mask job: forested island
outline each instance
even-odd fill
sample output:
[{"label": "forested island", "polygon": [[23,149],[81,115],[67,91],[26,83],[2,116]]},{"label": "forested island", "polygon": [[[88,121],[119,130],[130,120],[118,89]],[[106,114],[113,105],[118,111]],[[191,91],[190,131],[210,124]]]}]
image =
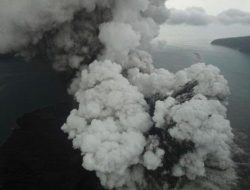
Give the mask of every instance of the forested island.
[{"label": "forested island", "polygon": [[245,36],[247,37],[235,37],[229,38],[217,39],[211,42],[211,44],[216,45],[224,46],[239,50],[239,51],[243,52],[250,53],[250,36]]}]

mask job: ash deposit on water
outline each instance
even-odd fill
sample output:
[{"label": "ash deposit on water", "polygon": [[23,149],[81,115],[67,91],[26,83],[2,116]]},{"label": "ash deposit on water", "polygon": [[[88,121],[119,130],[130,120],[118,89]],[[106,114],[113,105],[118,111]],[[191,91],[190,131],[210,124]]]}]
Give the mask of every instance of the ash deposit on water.
[{"label": "ash deposit on water", "polygon": [[47,61],[53,64],[53,68],[60,72],[70,72],[74,76],[68,91],[77,102],[61,129],[68,135],[74,149],[80,149],[82,157],[82,167],[87,170],[95,172],[103,187],[107,189],[127,190],[210,189],[230,189],[236,184],[237,178],[235,170],[235,165],[232,159],[232,148],[235,147],[233,140],[234,136],[227,117],[227,97],[231,94],[227,83],[217,67],[203,63],[199,63],[173,74],[168,70],[154,67],[150,51],[155,45],[160,25],[168,19],[169,13],[164,0],[22,0],[0,0],[0,53],[13,53],[31,60],[40,56],[46,57]]}]

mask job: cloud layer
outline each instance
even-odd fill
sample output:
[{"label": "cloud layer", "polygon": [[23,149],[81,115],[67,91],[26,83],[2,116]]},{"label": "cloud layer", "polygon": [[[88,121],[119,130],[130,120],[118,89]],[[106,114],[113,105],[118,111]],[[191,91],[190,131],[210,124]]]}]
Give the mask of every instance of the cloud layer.
[{"label": "cloud layer", "polygon": [[211,23],[218,23],[226,25],[236,24],[249,25],[250,23],[250,13],[246,12],[236,9],[230,9],[222,12],[216,16],[209,15],[203,8],[197,7],[192,7],[184,10],[172,9],[170,9],[170,15],[168,21],[167,19],[167,24],[174,25],[180,24],[195,25],[197,26],[202,25],[207,25]]},{"label": "cloud layer", "polygon": [[217,16],[218,21],[224,24],[243,24],[250,25],[250,13],[241,11],[242,10],[233,9],[228,10],[224,11]]},{"label": "cloud layer", "polygon": [[204,9],[196,7],[192,7],[185,10],[181,10],[173,9],[170,10],[170,15],[168,20],[167,21],[168,24],[180,24],[197,25],[205,25],[210,23],[213,22],[214,19],[215,18],[209,15],[208,15]]}]

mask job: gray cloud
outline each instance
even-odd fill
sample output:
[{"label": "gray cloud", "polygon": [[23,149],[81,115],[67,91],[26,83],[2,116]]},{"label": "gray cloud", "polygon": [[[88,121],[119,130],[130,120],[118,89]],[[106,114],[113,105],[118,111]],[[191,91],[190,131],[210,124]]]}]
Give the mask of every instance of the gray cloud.
[{"label": "gray cloud", "polygon": [[236,9],[229,9],[225,11],[222,12],[216,16],[210,15],[202,8],[200,7],[192,7],[184,10],[172,9],[170,9],[170,15],[168,21],[167,19],[167,24],[174,25],[182,24],[199,26],[200,25],[207,25],[211,23],[218,23],[227,25],[236,24],[243,24],[245,25],[250,24],[250,13],[246,12]]},{"label": "gray cloud", "polygon": [[170,9],[170,14],[169,18],[167,22],[169,24],[180,24],[197,25],[205,25],[210,23],[213,22],[214,18],[213,16],[207,14],[205,10],[203,8],[197,7],[191,7],[193,8],[188,8],[185,10]]},{"label": "gray cloud", "polygon": [[239,23],[244,24],[250,24],[250,13],[241,11],[242,10],[234,9],[230,9],[225,11],[224,11],[217,16],[218,21],[224,24],[235,24]]}]

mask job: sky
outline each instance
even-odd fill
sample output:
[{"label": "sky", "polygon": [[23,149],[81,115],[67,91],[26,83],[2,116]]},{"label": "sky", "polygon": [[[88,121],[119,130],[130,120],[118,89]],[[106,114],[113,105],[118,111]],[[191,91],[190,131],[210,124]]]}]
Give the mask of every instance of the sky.
[{"label": "sky", "polygon": [[218,38],[250,35],[250,0],[168,0],[166,3],[166,7],[169,8],[171,13],[167,23],[161,27],[160,39],[165,40],[169,42],[176,41],[201,40],[205,40],[209,41]]},{"label": "sky", "polygon": [[194,6],[203,8],[210,14],[217,14],[225,10],[233,8],[242,10],[250,12],[250,0],[169,0],[166,2],[166,6],[169,8],[183,9]]}]

